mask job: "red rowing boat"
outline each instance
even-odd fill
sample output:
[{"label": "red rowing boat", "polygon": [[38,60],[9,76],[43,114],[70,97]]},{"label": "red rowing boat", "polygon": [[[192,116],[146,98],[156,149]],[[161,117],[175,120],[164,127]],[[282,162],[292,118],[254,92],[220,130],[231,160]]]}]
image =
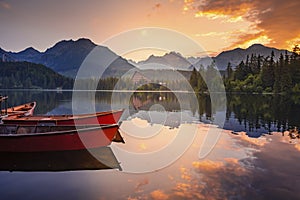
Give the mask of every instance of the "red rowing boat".
[{"label": "red rowing boat", "polygon": [[56,151],[78,150],[85,149],[92,149],[96,148],[110,145],[112,141],[116,135],[119,127],[116,123],[111,125],[93,126],[28,126],[6,125],[0,125],[0,152],[33,152]]},{"label": "red rowing boat", "polygon": [[80,125],[99,124],[103,125],[108,124],[117,124],[122,115],[123,111],[124,110],[115,110],[117,111],[96,112],[98,113],[91,114],[69,115],[59,115],[37,116],[28,116],[24,117],[20,116],[14,116],[3,118],[2,120],[4,124],[8,124],[29,125],[58,125],[56,126],[63,125]]}]

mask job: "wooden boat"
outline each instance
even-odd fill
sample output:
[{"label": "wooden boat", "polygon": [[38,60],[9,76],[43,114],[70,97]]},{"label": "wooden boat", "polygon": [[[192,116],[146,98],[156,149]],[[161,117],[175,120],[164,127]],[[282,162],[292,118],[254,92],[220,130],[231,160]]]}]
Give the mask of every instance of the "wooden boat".
[{"label": "wooden boat", "polygon": [[6,108],[1,110],[1,116],[6,117],[13,117],[28,116],[32,116],[35,108],[36,106],[36,102],[31,102],[29,103],[28,103],[12,107]]},{"label": "wooden boat", "polygon": [[103,125],[108,124],[116,124],[119,120],[123,114],[123,110],[115,110],[117,111],[96,112],[98,113],[91,114],[69,115],[59,115],[37,116],[28,116],[24,117],[20,116],[14,116],[3,118],[2,120],[4,124],[8,124],[29,125],[58,125],[56,126],[63,125],[78,125],[99,124]]},{"label": "wooden boat", "polygon": [[55,151],[77,150],[84,149],[91,149],[110,145],[116,134],[119,128],[117,124],[96,126],[29,126],[7,125],[2,124],[0,127],[0,152],[32,152]]},{"label": "wooden boat", "polygon": [[36,106],[36,102],[32,102],[28,103],[12,107],[8,108],[7,109],[7,113],[10,115],[14,115],[16,114],[18,116],[32,116],[35,108]]}]

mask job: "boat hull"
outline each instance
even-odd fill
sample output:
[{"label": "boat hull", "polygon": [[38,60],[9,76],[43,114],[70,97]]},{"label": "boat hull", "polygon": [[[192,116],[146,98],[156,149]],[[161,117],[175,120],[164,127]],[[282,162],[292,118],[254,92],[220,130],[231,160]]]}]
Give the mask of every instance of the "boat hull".
[{"label": "boat hull", "polygon": [[[22,134],[22,130],[18,130],[18,132],[14,134],[0,134],[0,152],[32,152],[55,151],[63,151],[72,150],[89,149],[101,147],[110,145],[116,134],[118,130],[118,125],[114,124],[114,125],[92,127],[84,128],[76,130],[76,129],[57,131],[53,132],[33,133],[26,133]],[[63,127],[55,126],[56,130]]]},{"label": "boat hull", "polygon": [[2,120],[4,124],[8,124],[29,125],[80,125],[99,124],[103,125],[114,124],[118,123],[118,122],[121,117],[123,113],[123,110],[116,110],[118,111],[98,112],[94,114],[71,115],[64,115],[42,116],[38,116],[16,117],[9,117],[5,118]]}]

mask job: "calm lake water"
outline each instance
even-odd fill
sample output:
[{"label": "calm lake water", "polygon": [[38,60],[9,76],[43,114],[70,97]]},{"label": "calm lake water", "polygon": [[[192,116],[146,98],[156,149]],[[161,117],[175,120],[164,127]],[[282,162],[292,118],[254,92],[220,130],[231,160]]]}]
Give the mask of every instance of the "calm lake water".
[{"label": "calm lake water", "polygon": [[[109,148],[114,154],[122,170],[114,169],[85,169],[66,171],[34,171],[30,172],[1,170],[0,175],[1,199],[284,199],[300,199],[300,145],[298,139],[291,139],[285,131],[295,126],[300,127],[300,96],[266,95],[227,95],[219,94],[213,102],[209,96],[195,96],[189,93],[165,93],[99,92],[95,95],[91,92],[82,92],[79,107],[72,108],[72,92],[40,91],[1,91],[1,95],[8,94],[10,106],[32,101],[38,102],[34,114],[69,114],[75,110],[79,112],[92,109],[99,111],[122,108],[126,109],[121,119],[120,131],[126,143],[113,143]],[[0,164],[5,165],[3,159]],[[233,135],[231,131],[238,132]]]}]

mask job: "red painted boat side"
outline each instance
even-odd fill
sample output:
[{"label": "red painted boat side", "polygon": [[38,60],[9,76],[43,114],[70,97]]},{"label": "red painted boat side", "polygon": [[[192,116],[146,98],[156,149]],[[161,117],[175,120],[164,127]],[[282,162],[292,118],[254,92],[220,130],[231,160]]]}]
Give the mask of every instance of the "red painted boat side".
[{"label": "red painted boat side", "polygon": [[9,124],[30,125],[46,124],[61,125],[80,125],[99,124],[103,125],[110,124],[116,124],[119,120],[123,114],[123,110],[118,110],[116,111],[100,112],[93,114],[71,115],[65,115],[43,116],[31,116],[18,118],[12,117],[5,118],[2,120],[4,124]]},{"label": "red painted boat side", "polygon": [[118,129],[118,125],[110,125],[108,126],[88,128],[77,130],[54,132],[41,133],[23,134],[0,135],[0,151],[11,152],[31,152],[52,151],[56,151],[75,150],[95,148],[110,145]]},{"label": "red painted boat side", "polygon": [[57,125],[78,125],[95,124],[99,124],[103,125],[110,124],[116,124],[119,120],[123,112],[123,110],[118,111],[108,112],[97,113],[93,116],[87,117],[78,117],[74,116],[72,120],[58,120],[56,121]]}]

